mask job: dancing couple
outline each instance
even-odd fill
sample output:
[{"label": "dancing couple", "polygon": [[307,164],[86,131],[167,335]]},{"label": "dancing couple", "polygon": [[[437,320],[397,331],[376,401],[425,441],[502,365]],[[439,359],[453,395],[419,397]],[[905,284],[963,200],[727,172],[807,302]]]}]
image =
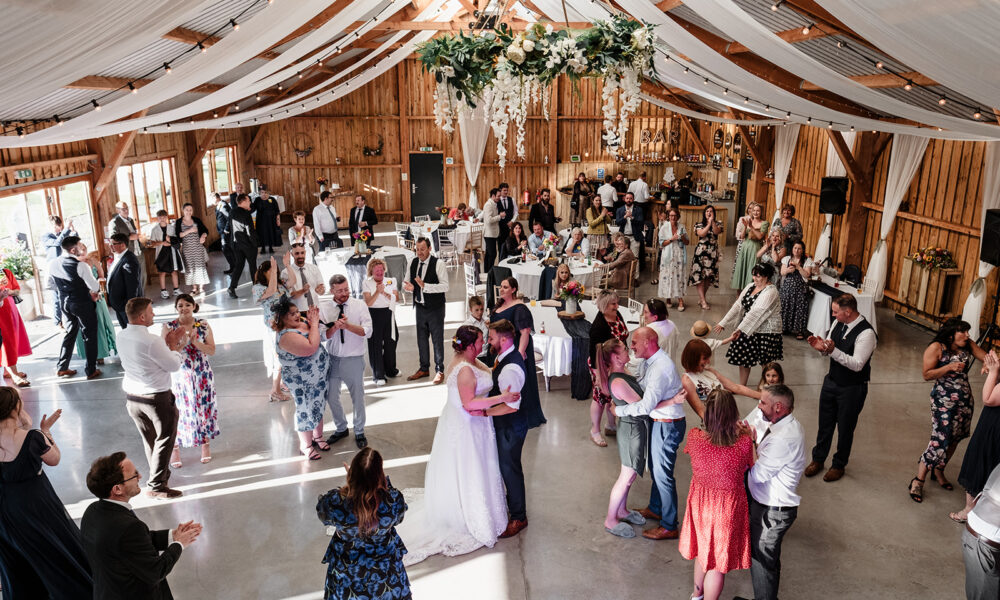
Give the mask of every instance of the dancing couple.
[{"label": "dancing couple", "polygon": [[447,402],[439,418],[430,458],[426,469],[424,490],[407,491],[408,499],[411,495],[409,518],[397,529],[408,549],[403,564],[415,564],[434,554],[454,556],[471,552],[483,546],[492,547],[498,538],[513,537],[527,526],[525,487],[520,455],[528,430],[545,422],[539,399],[524,386],[527,376],[535,376],[534,369],[529,370],[515,344],[515,328],[508,320],[499,320],[489,325],[488,342],[497,358],[492,370],[477,359],[483,348],[484,340],[480,329],[461,325],[452,341],[455,355],[446,372]]}]

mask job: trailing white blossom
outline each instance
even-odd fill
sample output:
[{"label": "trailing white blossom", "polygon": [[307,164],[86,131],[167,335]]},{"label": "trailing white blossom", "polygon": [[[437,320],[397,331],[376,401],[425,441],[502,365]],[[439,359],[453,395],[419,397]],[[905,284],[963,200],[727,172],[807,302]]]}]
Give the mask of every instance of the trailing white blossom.
[{"label": "trailing white blossom", "polygon": [[457,110],[459,106],[459,101],[456,96],[456,89],[448,83],[446,78],[436,84],[434,94],[434,113],[436,125],[449,134],[454,131],[454,121],[457,116]]},{"label": "trailing white blossom", "polygon": [[602,108],[604,118],[603,123],[604,134],[603,135],[606,145],[613,156],[617,156],[617,149],[620,144],[620,140],[617,134],[617,119],[616,92],[618,88],[618,82],[614,77],[609,75],[604,80],[604,84],[602,88],[602,98],[604,102]]}]

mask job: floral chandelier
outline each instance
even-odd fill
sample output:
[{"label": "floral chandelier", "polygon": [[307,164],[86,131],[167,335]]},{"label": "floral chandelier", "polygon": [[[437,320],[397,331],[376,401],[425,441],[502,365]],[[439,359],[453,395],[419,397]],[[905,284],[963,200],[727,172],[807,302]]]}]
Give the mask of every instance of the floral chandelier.
[{"label": "floral chandelier", "polygon": [[[435,76],[435,123],[449,134],[460,112],[475,109],[477,105],[483,105],[496,139],[499,166],[503,170],[506,160],[506,140],[512,121],[516,129],[516,154],[521,159],[525,158],[524,138],[529,106],[542,102],[542,110],[548,120],[549,86],[560,75],[566,74],[574,84],[584,77],[603,78],[603,137],[609,151],[615,156],[628,131],[628,117],[638,108],[642,75],[653,75],[654,33],[652,27],[617,15],[609,21],[598,21],[589,29],[573,32],[565,30],[555,31],[552,25],[535,24],[522,33],[515,34],[508,25],[502,24],[493,31],[437,37],[422,44],[417,52],[424,68]],[[615,91],[620,91],[620,106],[616,104]]]}]

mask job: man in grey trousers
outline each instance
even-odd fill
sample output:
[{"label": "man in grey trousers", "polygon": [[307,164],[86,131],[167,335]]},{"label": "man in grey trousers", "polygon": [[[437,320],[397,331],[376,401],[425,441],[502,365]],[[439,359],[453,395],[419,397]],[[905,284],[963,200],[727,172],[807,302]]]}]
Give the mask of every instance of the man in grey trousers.
[{"label": "man in grey trousers", "polygon": [[349,283],[344,275],[337,274],[330,277],[329,284],[333,297],[333,304],[322,302],[321,307],[321,318],[326,327],[323,342],[330,357],[328,380],[328,402],[337,429],[326,442],[332,444],[348,436],[348,424],[340,398],[341,383],[345,384],[352,398],[355,439],[358,449],[368,446],[364,433],[365,415],[364,376],[365,366],[364,356],[367,348],[367,339],[371,337],[373,328],[372,321],[367,305],[363,300],[351,297]]},{"label": "man in grey trousers", "polygon": [[1000,466],[996,466],[992,472],[968,517],[962,536],[962,546],[966,577],[966,596],[968,600],[994,600],[1000,597]]}]

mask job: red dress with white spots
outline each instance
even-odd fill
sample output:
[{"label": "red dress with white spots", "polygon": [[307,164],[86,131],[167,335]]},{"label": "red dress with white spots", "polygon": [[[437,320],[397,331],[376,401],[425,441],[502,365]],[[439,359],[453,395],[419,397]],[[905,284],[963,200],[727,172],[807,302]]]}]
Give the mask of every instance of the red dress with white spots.
[{"label": "red dress with white spots", "polygon": [[748,436],[741,436],[733,446],[721,447],[713,445],[704,431],[696,428],[690,432],[684,451],[692,457],[692,479],[679,540],[679,551],[686,560],[698,559],[706,571],[713,570],[725,573],[731,570],[748,569],[751,564],[749,516],[747,499],[744,482],[744,473],[753,463],[753,443]]}]

